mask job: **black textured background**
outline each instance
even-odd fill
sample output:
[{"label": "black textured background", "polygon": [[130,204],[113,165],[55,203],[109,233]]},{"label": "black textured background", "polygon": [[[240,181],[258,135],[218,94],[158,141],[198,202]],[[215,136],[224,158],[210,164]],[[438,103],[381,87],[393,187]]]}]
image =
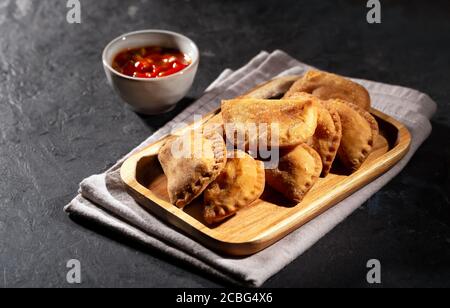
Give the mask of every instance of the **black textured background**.
[{"label": "black textured background", "polygon": [[[68,286],[65,281],[67,260],[75,258],[82,262],[83,286],[156,287],[210,287],[224,284],[160,254],[128,243],[106,232],[83,228],[71,221],[61,209],[75,195],[80,179],[105,169],[199,96],[208,84],[226,67],[238,68],[261,50],[282,49],[301,60],[324,69],[347,75],[417,88],[433,97],[439,105],[439,111],[433,120],[434,132],[405,170],[359,210],[305,254],[267,282],[266,287],[294,286],[299,287],[332,286],[365,287],[366,261],[373,258],[382,260],[383,287],[450,286],[450,182],[449,177],[450,143],[449,65],[450,41],[450,1],[383,1],[383,22],[379,25],[366,24],[366,1],[347,0],[321,1],[256,1],[152,0],[130,1],[82,0],[82,25],[69,25],[66,21],[66,0],[0,0],[0,287]],[[161,28],[182,32],[197,42],[201,50],[202,62],[195,85],[187,98],[171,114],[155,117],[141,117],[125,108],[107,85],[101,65],[101,50],[111,39],[125,32],[146,28]]]}]

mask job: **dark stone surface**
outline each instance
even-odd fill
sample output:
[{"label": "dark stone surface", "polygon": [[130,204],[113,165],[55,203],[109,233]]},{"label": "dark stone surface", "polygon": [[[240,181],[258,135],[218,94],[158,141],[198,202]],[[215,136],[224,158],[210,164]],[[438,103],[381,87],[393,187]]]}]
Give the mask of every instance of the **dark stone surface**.
[{"label": "dark stone surface", "polygon": [[[267,282],[266,287],[293,286],[297,287],[328,286],[365,287],[366,261],[376,257],[383,263],[383,287],[450,286],[450,163],[450,121],[449,86],[450,22],[448,18],[449,1],[383,1],[383,22],[379,26],[365,23],[365,1],[348,0],[328,1],[213,1],[191,0],[93,1],[81,0],[83,24],[70,26],[66,21],[66,0],[20,1],[1,0],[0,9],[0,287],[68,286],[65,281],[67,259],[77,258],[82,262],[83,286],[154,287],[201,287],[222,286],[220,282],[155,252],[129,244],[106,231],[80,227],[63,213],[62,208],[74,196],[81,179],[106,168],[199,96],[208,84],[226,67],[237,68],[261,50],[282,49],[303,61],[338,73],[416,88],[431,95],[439,105],[439,111],[433,120],[434,132],[404,171],[353,215],[305,254]],[[202,52],[202,61],[197,80],[189,96],[174,112],[161,117],[141,117],[123,107],[106,83],[100,60],[101,50],[108,41],[122,33],[142,28],[160,28],[183,32],[197,42]]]}]

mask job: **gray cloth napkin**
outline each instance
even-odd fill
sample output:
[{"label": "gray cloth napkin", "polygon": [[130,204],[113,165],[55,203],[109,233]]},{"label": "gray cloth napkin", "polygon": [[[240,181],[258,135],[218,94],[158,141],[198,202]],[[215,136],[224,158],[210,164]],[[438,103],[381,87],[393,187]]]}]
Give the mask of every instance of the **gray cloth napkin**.
[{"label": "gray cloth napkin", "polygon": [[221,100],[235,97],[260,83],[281,75],[302,74],[312,67],[298,61],[281,51],[276,51],[272,53],[262,52],[243,67],[235,71],[225,70],[207,90],[203,96],[124,158],[120,160],[107,172],[87,178],[80,184],[80,194],[64,209],[67,213],[87,219],[111,229],[136,241],[161,251],[174,258],[183,261],[208,273],[236,284],[255,287],[260,286],[268,279],[302,254],[347,217],[402,170],[419,147],[431,132],[430,118],[436,110],[436,105],[427,95],[411,89],[362,80],[354,80],[365,86],[370,92],[374,107],[392,116],[407,125],[412,135],[411,151],[394,168],[318,217],[263,251],[245,258],[231,258],[222,256],[205,247],[161,221],[145,210],[128,195],[119,176],[119,170],[122,162],[128,156],[170,132],[173,126],[181,122],[192,122],[194,114],[204,114],[217,108]]}]

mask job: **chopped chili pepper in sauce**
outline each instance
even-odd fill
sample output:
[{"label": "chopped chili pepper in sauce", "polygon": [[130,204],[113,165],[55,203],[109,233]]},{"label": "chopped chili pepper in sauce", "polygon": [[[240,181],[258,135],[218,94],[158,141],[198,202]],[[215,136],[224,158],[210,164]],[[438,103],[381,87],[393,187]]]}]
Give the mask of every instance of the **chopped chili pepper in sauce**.
[{"label": "chopped chili pepper in sauce", "polygon": [[145,78],[158,78],[168,76],[178,72],[189,66],[192,62],[189,56],[176,49],[151,46],[149,47],[145,47],[126,50],[118,54],[113,61],[113,68],[119,72],[130,77]]}]

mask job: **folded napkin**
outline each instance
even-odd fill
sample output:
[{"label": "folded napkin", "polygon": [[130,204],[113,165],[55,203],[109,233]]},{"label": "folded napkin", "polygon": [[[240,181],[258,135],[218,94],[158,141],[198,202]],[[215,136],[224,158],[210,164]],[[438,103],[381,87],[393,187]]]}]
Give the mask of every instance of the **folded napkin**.
[{"label": "folded napkin", "polygon": [[191,123],[194,115],[204,114],[214,110],[219,106],[222,99],[229,99],[241,94],[260,83],[281,75],[302,74],[312,67],[298,61],[281,51],[276,51],[272,53],[262,52],[243,67],[235,71],[227,69],[219,77],[207,90],[203,96],[126,156],[120,160],[109,170],[104,173],[92,176],[81,182],[79,195],[64,209],[68,213],[108,227],[119,233],[143,244],[150,246],[213,275],[240,285],[260,287],[264,282],[302,254],[347,217],[402,170],[419,147],[431,132],[430,118],[436,110],[436,105],[427,95],[411,89],[362,80],[354,80],[369,89],[375,108],[388,114],[405,124],[410,129],[412,136],[412,146],[407,156],[388,172],[321,215],[268,248],[254,255],[244,258],[232,258],[219,255],[163,222],[144,209],[130,197],[120,179],[119,172],[120,167],[125,158],[169,133],[176,124],[182,122]]}]

